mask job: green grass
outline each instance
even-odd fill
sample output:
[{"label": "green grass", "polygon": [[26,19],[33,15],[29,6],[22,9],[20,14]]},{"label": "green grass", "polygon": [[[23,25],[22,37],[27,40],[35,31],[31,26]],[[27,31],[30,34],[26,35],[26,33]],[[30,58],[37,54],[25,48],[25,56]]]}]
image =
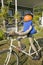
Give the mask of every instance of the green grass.
[{"label": "green grass", "polygon": [[[19,54],[19,58],[20,56],[19,61],[20,59],[19,65],[43,65],[43,56],[40,60],[36,60],[36,61],[31,59],[29,56],[23,55],[20,53]],[[35,38],[38,39],[40,45],[43,47],[42,44],[43,46],[43,31],[38,32],[40,33],[35,34]],[[0,44],[0,50],[7,49],[9,48],[9,43],[10,45],[9,41],[7,42],[3,45],[3,41],[1,46],[1,41]],[[7,54],[4,54],[0,55],[0,65],[3,65],[6,55]],[[22,43],[25,43],[26,47],[27,51],[28,50],[29,44],[29,42],[27,38],[22,40],[21,39]],[[15,57],[12,57],[10,63],[9,61],[9,65],[14,65],[14,63]],[[14,43],[13,44],[17,45],[17,41]],[[18,55],[18,52],[17,53]]]}]

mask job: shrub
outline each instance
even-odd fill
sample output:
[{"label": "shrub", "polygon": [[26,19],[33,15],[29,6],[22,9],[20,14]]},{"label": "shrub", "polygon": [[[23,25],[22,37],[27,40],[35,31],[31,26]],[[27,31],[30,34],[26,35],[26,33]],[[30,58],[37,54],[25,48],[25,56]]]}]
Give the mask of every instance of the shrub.
[{"label": "shrub", "polygon": [[0,40],[3,40],[4,38],[4,34],[3,30],[0,29]]},{"label": "shrub", "polygon": [[39,19],[39,16],[37,15],[35,16],[34,14],[33,21],[34,25],[37,31],[40,31]]}]

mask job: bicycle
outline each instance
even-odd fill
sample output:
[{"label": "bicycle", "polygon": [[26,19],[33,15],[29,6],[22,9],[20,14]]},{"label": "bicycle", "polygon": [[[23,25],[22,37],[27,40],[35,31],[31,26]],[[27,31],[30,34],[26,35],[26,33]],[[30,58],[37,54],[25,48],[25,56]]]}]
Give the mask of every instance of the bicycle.
[{"label": "bicycle", "polygon": [[[7,32],[8,36],[8,39],[12,40],[11,41],[10,46],[8,50],[5,50],[1,52],[0,53],[6,53],[7,51],[7,57],[6,57],[4,65],[8,65],[9,62],[12,55],[13,54],[15,56],[16,60],[16,65],[19,65],[19,58],[16,52],[12,50],[14,49],[12,48],[14,48],[23,53],[31,57],[32,59],[32,55],[33,55],[37,52],[32,52],[31,54],[31,45],[29,51],[30,52],[27,52],[14,45],[13,46],[13,41],[15,41],[19,39],[23,39],[28,37],[26,36],[25,36],[21,38],[13,39],[10,37],[9,38],[9,34]],[[38,46],[39,46],[38,42],[34,39],[34,40]],[[38,49],[38,51],[39,53],[41,49]],[[15,65],[15,64],[14,63],[14,65]]]}]

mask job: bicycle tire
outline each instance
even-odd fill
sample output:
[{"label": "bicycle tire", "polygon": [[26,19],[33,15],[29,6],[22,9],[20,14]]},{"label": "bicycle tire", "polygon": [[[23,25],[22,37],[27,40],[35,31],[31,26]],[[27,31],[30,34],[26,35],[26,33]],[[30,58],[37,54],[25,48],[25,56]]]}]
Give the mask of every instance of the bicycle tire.
[{"label": "bicycle tire", "polygon": [[[0,59],[1,57],[0,61],[0,65],[19,65],[19,59],[17,53],[14,51],[12,51],[11,56],[8,63],[4,61],[6,61],[7,54],[8,55],[7,62],[9,57],[8,53],[10,53],[10,50],[2,50],[4,51],[0,51]],[[2,60],[3,60],[3,61],[2,62]],[[5,63],[4,64],[4,62],[5,62]]]}]

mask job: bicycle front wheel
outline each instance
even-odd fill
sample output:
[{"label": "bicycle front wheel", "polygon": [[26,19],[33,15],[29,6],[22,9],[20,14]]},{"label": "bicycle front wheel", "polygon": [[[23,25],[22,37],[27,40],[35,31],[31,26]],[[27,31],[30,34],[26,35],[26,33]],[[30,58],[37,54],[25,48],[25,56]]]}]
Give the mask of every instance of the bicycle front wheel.
[{"label": "bicycle front wheel", "polygon": [[6,57],[4,65],[19,65],[18,55],[17,55],[15,51],[10,52],[10,50],[7,54],[7,57]]},{"label": "bicycle front wheel", "polygon": [[18,58],[19,60],[17,53],[14,51],[13,50],[10,54],[10,50],[3,50],[5,51],[1,51],[0,54],[0,65],[19,65],[19,61]]}]

